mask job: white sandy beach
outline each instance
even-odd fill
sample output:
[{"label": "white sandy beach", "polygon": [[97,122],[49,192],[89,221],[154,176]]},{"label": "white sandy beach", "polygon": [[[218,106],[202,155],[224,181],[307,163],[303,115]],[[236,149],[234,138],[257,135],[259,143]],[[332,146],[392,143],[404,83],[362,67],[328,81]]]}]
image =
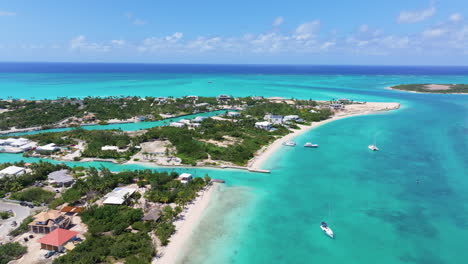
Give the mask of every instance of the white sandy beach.
[{"label": "white sandy beach", "polygon": [[191,236],[203,215],[204,211],[209,205],[213,193],[217,191],[219,187],[218,183],[213,183],[213,185],[209,187],[199,195],[192,204],[188,205],[182,214],[182,219],[175,222],[174,223],[176,227],[176,232],[170,239],[170,243],[166,247],[158,248],[158,255],[162,256],[159,258],[155,258],[152,263],[163,264],[174,264],[180,256],[180,253]]},{"label": "white sandy beach", "polygon": [[268,146],[260,150],[256,154],[254,158],[249,161],[248,167],[252,169],[261,169],[266,160],[281,147],[283,142],[289,141],[302,134],[312,129],[327,123],[340,119],[353,116],[369,114],[381,111],[388,111],[400,108],[400,103],[388,103],[372,102],[368,102],[364,104],[358,104],[346,105],[345,110],[337,112],[332,118],[318,122],[314,122],[310,125],[299,125],[300,129],[295,130],[291,133],[283,137],[278,139]]}]

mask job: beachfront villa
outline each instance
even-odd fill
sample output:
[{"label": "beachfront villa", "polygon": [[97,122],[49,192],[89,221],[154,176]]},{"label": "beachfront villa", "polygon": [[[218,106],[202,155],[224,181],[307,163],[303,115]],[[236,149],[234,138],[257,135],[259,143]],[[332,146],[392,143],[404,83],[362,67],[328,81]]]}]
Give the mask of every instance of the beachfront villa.
[{"label": "beachfront villa", "polygon": [[231,117],[239,117],[241,114],[239,112],[235,112],[231,111],[232,112],[227,112],[226,116]]},{"label": "beachfront villa", "polygon": [[22,167],[14,166],[10,166],[2,170],[0,170],[0,178],[4,177],[5,176],[18,176],[26,173],[26,169]]},{"label": "beachfront villa", "polygon": [[50,184],[53,184],[61,187],[64,186],[69,186],[74,183],[74,179],[70,174],[69,172],[70,171],[62,169],[64,170],[55,171],[49,174],[48,175],[48,180]]},{"label": "beachfront villa", "polygon": [[345,108],[343,104],[330,104],[330,109],[335,110],[344,110]]},{"label": "beachfront villa", "polygon": [[185,124],[180,122],[173,122],[168,126],[174,127],[181,128],[185,127]]},{"label": "beachfront villa", "polygon": [[116,146],[111,146],[108,145],[101,147],[101,150],[104,151],[117,151],[120,149]]},{"label": "beachfront villa", "polygon": [[104,199],[103,204],[121,205],[125,203],[127,199],[133,195],[136,191],[136,189],[134,188],[123,187],[119,187],[117,188],[116,188],[111,192],[104,196],[105,200]]},{"label": "beachfront villa", "polygon": [[58,228],[67,228],[71,223],[71,218],[63,214],[57,210],[48,210],[50,211],[40,213],[34,216],[32,222],[28,224],[31,232],[36,233],[43,233],[47,234]]},{"label": "beachfront villa", "polygon": [[225,102],[231,100],[232,98],[231,96],[227,95],[219,95],[218,97],[217,95],[217,100],[221,102]]},{"label": "beachfront villa", "polygon": [[0,139],[0,152],[13,153],[19,153],[27,151],[35,147],[36,143],[31,141],[31,140],[24,138],[8,138],[6,139]]},{"label": "beachfront villa", "polygon": [[197,101],[198,100],[198,96],[192,95],[188,95],[190,96],[186,96],[186,98],[193,101]]},{"label": "beachfront villa", "polygon": [[264,116],[264,120],[265,120],[273,124],[277,125],[281,125],[283,122],[283,116],[279,115],[276,115],[268,114]]},{"label": "beachfront villa", "polygon": [[51,251],[62,252],[64,249],[64,245],[71,241],[75,240],[78,233],[76,232],[60,228],[58,228],[46,235],[37,241],[41,244],[41,249],[49,250]]},{"label": "beachfront villa", "polygon": [[266,121],[261,121],[263,122],[257,122],[255,123],[255,127],[261,129],[268,130],[268,131],[272,129],[272,124],[270,122]]},{"label": "beachfront villa", "polygon": [[342,99],[338,99],[337,102],[338,103],[343,104],[347,104],[351,103],[351,100],[346,98],[340,98]]},{"label": "beachfront villa", "polygon": [[288,115],[284,117],[283,120],[284,122],[291,121],[301,121],[302,119],[297,115]]},{"label": "beachfront villa", "polygon": [[205,107],[209,106],[209,103],[198,103],[200,104],[195,104],[196,107]]},{"label": "beachfront villa", "polygon": [[56,144],[52,143],[42,146],[40,146],[36,148],[36,152],[43,153],[51,153],[59,150],[60,149]]},{"label": "beachfront villa", "polygon": [[182,174],[181,173],[177,179],[181,182],[181,183],[186,184],[192,180],[192,175],[188,173],[183,173]]}]

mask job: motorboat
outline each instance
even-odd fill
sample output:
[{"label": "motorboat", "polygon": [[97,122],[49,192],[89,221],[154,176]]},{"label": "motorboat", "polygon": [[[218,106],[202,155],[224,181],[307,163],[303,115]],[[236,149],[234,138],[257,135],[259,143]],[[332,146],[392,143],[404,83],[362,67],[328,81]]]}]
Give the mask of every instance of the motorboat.
[{"label": "motorboat", "polygon": [[318,144],[313,144],[309,142],[308,142],[304,144],[304,147],[315,148],[319,147],[318,146]]},{"label": "motorboat", "polygon": [[293,141],[287,141],[282,144],[285,146],[296,146],[296,143]]},{"label": "motorboat", "polygon": [[324,232],[325,234],[331,238],[334,238],[334,234],[332,230],[325,222],[321,222],[321,226],[320,227]]},{"label": "motorboat", "polygon": [[380,149],[375,145],[369,145],[368,148],[373,151],[377,151]]}]

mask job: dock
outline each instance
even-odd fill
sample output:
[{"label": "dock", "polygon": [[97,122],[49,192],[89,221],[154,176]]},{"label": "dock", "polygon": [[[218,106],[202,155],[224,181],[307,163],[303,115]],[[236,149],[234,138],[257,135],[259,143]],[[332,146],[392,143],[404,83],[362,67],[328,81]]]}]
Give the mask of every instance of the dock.
[{"label": "dock", "polygon": [[270,170],[259,169],[249,168],[248,167],[248,171],[252,172],[261,173],[270,173]]},{"label": "dock", "polygon": [[212,179],[211,182],[214,183],[225,183],[225,180],[216,179]]}]

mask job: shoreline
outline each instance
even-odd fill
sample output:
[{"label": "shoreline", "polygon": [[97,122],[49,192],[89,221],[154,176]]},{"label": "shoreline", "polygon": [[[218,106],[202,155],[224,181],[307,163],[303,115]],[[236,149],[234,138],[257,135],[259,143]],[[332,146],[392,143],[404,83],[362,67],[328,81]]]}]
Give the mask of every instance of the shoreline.
[{"label": "shoreline", "polygon": [[433,92],[431,91],[427,92],[423,92],[413,91],[397,89],[390,86],[391,87],[384,87],[384,89],[396,91],[406,92],[420,94],[455,94],[468,95],[468,93],[447,93]]},{"label": "shoreline", "polygon": [[212,200],[213,194],[218,191],[220,186],[216,183],[212,183],[207,189],[201,191],[196,199],[184,209],[179,220],[175,221],[176,231],[172,236],[168,245],[158,249],[158,255],[153,259],[152,263],[161,264],[171,264],[176,263],[177,259],[182,256],[178,254],[190,238],[203,215]]},{"label": "shoreline", "polygon": [[[395,110],[400,108],[400,103],[381,103],[367,102],[366,104],[358,105],[348,105],[345,107],[355,106],[370,106],[369,108],[365,107],[361,107],[364,109],[345,109],[344,111],[336,113],[334,116],[329,119],[324,120],[316,122],[314,122],[310,125],[299,125],[300,129],[296,130],[293,132],[283,137],[277,139],[271,144],[259,150],[255,155],[255,157],[248,161],[248,167],[250,168],[260,170],[268,159],[280,148],[284,145],[281,144],[286,141],[289,141],[302,134],[322,125],[341,119],[354,116],[364,115]],[[358,108],[360,107],[353,107]]]}]

